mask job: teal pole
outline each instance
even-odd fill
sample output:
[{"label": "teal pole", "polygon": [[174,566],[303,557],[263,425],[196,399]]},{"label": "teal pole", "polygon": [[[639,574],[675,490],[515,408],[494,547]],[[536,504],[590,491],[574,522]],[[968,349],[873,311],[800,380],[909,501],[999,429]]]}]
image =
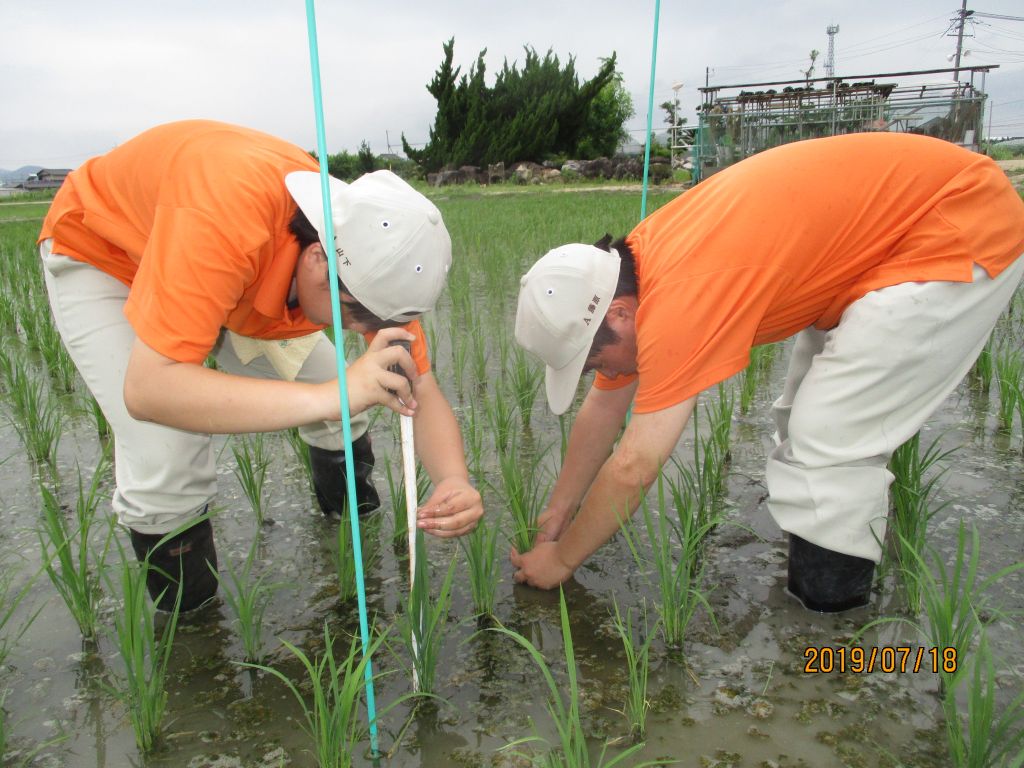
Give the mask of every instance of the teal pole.
[{"label": "teal pole", "polygon": [[372,666],[359,524],[353,460],[350,412],[348,398],[337,267],[337,263],[327,161],[327,156],[315,15],[314,0],[305,0],[312,78],[317,141],[324,219],[324,225],[330,284],[330,293],[342,422],[347,480],[347,493],[356,575],[358,607],[362,650],[365,660],[365,685],[371,753],[376,758],[379,754]]},{"label": "teal pole", "polygon": [[642,220],[646,217],[651,141],[654,93],[660,11],[660,0],[655,0],[655,7],[652,50],[646,134],[640,219]]}]

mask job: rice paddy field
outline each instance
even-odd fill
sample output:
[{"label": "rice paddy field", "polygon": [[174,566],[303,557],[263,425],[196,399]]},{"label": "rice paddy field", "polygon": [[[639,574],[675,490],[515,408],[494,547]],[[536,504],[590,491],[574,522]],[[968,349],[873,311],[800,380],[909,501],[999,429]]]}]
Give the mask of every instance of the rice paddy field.
[{"label": "rice paddy field", "polygon": [[[507,556],[512,541],[527,543],[558,469],[571,420],[547,412],[540,368],[511,339],[519,276],[553,245],[626,233],[639,219],[640,190],[514,188],[430,190],[451,230],[455,252],[449,287],[425,325],[436,375],[459,417],[473,480],[485,498],[485,524],[462,542],[423,541],[420,592],[410,599],[397,418],[377,412],[372,428],[382,509],[362,522],[381,755],[370,755],[348,526],[324,518],[311,492],[302,445],[289,433],[217,438],[219,493],[211,511],[222,571],[219,598],[185,615],[153,614],[125,534],[110,523],[112,440],[52,326],[33,242],[47,203],[0,204],[0,750],[4,766],[211,766],[605,766],[674,765],[713,768],[1020,766],[1022,757],[1024,450],[1022,434],[1024,302],[1020,293],[973,371],[914,440],[895,455],[892,523],[871,606],[832,617],[807,612],[785,592],[786,540],[767,513],[764,465],[772,428],[769,408],[784,378],[788,344],[756,349],[748,370],[706,395],[665,473],[630,526],[594,556],[559,593],[515,586]],[[652,191],[649,207],[665,204],[677,191]],[[354,355],[362,341],[345,340]]]}]

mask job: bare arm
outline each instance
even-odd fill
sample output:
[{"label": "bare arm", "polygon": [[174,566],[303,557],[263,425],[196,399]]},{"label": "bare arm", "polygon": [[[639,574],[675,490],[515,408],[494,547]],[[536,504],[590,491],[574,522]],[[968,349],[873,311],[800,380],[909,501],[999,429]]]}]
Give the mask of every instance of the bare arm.
[{"label": "bare arm", "polygon": [[[340,420],[340,409],[337,380],[314,384],[259,379],[232,375],[196,364],[179,362],[159,353],[140,339],[136,339],[125,374],[124,393],[126,407],[133,418],[200,433],[234,433],[272,431],[322,420]],[[415,403],[408,394],[408,383],[403,376],[388,372],[388,366],[398,363],[408,370],[415,371],[410,355],[400,347],[386,347],[389,340],[411,336],[403,329],[391,329],[380,333],[366,353],[348,367],[346,373],[351,413],[357,413],[378,403],[409,414],[414,413]],[[408,406],[401,405],[397,398],[403,395],[410,398]],[[398,396],[388,392],[389,388],[398,391]]]},{"label": "bare arm", "polygon": [[634,415],[616,451],[600,470],[579,512],[559,541],[541,543],[528,553],[513,553],[512,562],[517,568],[515,580],[543,588],[553,588],[565,580],[595,551],[618,531],[621,524],[633,514],[647,489],[655,480],[661,467],[673,450],[697,402],[695,397],[666,409],[650,414]]},{"label": "bare arm", "polygon": [[482,500],[479,493],[470,483],[465,458],[462,437],[454,413],[432,374],[426,372],[417,379],[414,390],[418,405],[414,419],[416,450],[434,485],[434,492],[429,499],[422,503],[418,512],[419,527],[429,533],[445,538],[463,535],[473,530],[483,513]]},{"label": "bare arm", "polygon": [[592,387],[588,393],[573,424],[563,465],[545,510],[539,519],[538,542],[556,540],[569,523],[601,468],[611,453],[614,441],[624,421],[637,386],[636,382],[616,390],[602,390]]}]

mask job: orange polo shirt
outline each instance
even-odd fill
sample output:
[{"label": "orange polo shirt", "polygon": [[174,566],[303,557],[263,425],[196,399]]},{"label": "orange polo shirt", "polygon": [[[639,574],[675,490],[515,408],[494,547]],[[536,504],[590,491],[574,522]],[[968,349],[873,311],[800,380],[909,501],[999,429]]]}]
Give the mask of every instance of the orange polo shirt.
[{"label": "orange polo shirt", "polygon": [[[182,362],[203,363],[223,327],[255,339],[286,339],[310,334],[325,327],[309,321],[299,309],[289,310],[286,304],[299,252],[298,243],[287,227],[297,207],[284,185],[285,174],[298,170],[319,171],[318,163],[306,152],[287,142],[253,130],[217,122],[196,120],[168,124],[148,130],[104,155],[89,160],[68,176],[49,209],[39,239],[53,238],[53,251],[90,264],[131,287],[124,311],[139,338],[161,354]],[[417,321],[406,327],[417,336],[412,353],[421,374],[430,369],[422,328]]]},{"label": "orange polo shirt", "polygon": [[936,280],[970,282],[975,262],[993,278],[1024,251],[1024,203],[993,160],[935,138],[896,133],[867,133],[798,142],[765,151],[711,177],[647,217],[626,239],[636,258],[639,303],[636,319],[638,375],[610,380],[598,374],[594,385],[605,390],[620,387],[640,377],[633,410],[643,414],[672,406],[741,371],[748,364],[750,347],[783,339],[811,326],[825,330],[837,326],[846,307],[867,292],[904,282]]}]

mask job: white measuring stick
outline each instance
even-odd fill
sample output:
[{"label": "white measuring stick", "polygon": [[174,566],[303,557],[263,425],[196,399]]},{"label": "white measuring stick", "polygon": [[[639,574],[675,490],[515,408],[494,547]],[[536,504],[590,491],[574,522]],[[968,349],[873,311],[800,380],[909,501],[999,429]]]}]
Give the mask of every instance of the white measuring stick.
[{"label": "white measuring stick", "polygon": [[[417,510],[418,506],[415,459],[413,421],[412,417],[400,414],[400,429],[407,514],[410,590],[410,595],[415,585],[416,563]],[[414,657],[418,658],[418,650],[415,631],[411,632],[412,650]],[[414,664],[413,669],[413,691],[419,691],[418,676]],[[422,629],[420,616],[409,617],[416,629]]]}]

